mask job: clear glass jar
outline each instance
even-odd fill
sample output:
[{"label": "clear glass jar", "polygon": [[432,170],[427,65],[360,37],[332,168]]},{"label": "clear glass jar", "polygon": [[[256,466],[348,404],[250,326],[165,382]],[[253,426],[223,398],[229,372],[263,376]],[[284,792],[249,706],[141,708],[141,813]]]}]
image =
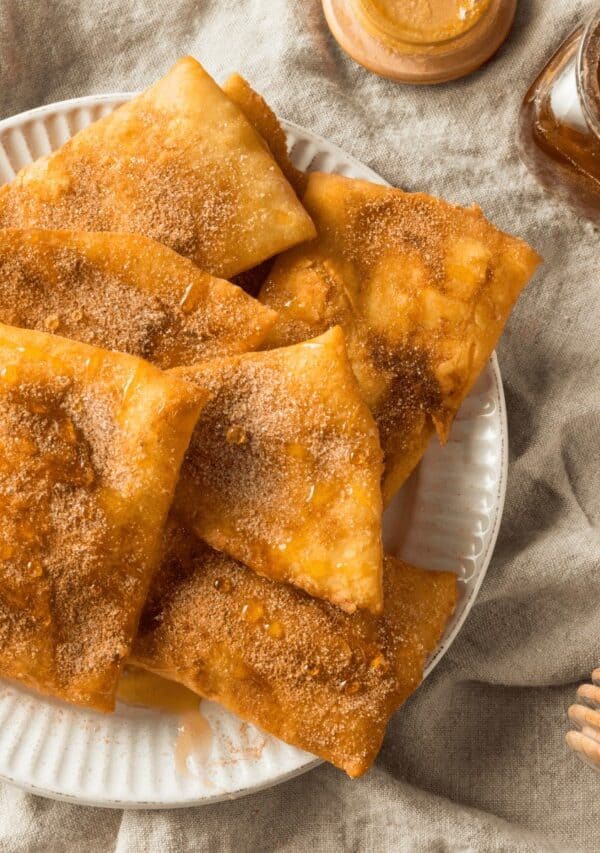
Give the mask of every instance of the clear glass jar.
[{"label": "clear glass jar", "polygon": [[466,75],[482,65],[499,48],[511,28],[518,0],[438,0],[427,2],[420,0],[323,0],[324,13],[332,33],[343,49],[356,61],[375,73],[400,82],[419,83],[439,83]]},{"label": "clear glass jar", "polygon": [[588,218],[600,223],[600,8],[589,21],[580,25],[559,48],[529,89],[522,104],[519,123],[519,145],[522,159],[543,187],[566,202]]}]

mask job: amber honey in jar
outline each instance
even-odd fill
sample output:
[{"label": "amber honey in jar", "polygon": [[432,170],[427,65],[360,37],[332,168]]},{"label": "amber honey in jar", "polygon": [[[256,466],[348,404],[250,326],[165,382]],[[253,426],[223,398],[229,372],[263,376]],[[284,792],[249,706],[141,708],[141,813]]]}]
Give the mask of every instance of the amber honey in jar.
[{"label": "amber honey in jar", "polygon": [[519,125],[519,144],[522,158],[542,186],[572,206],[580,213],[600,223],[600,8],[589,21],[579,26],[558,49],[527,92],[521,109]]},{"label": "amber honey in jar", "polygon": [[517,0],[437,0],[426,2],[419,0],[323,0],[324,13],[332,33],[343,49],[357,62],[374,72],[399,82],[418,83],[440,83],[468,74],[483,64],[499,47],[507,36],[514,18]]}]

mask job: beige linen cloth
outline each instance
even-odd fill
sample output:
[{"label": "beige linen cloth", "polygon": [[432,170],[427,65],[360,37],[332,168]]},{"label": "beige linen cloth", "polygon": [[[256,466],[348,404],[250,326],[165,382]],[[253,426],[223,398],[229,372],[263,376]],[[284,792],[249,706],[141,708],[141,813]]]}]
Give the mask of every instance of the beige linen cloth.
[{"label": "beige linen cloth", "polygon": [[536,71],[580,18],[597,4],[588,0],[520,0],[514,31],[496,58],[479,72],[462,81],[431,88],[398,86],[369,74],[344,55],[328,33],[318,0],[0,0],[0,115],[4,117],[51,101],[93,93],[141,89],[163,74],[178,56],[192,52],[220,80],[234,68],[246,76],[282,115],[332,140],[397,185],[440,195],[466,205],[476,200],[494,223],[527,239],[545,257],[545,264],[517,306],[499,349],[508,407],[511,454],[508,491],[500,540],[479,598],[457,640],[430,678],[394,719],[376,765],[363,779],[353,782],[327,765],[283,785],[230,803],[170,812],[107,811],[55,803],[0,783],[0,851],[170,852],[199,851],[526,851],[600,850],[600,779],[565,748],[566,713],[576,686],[600,660],[600,285],[598,232],[543,194],[519,161],[514,139],[518,104]]}]

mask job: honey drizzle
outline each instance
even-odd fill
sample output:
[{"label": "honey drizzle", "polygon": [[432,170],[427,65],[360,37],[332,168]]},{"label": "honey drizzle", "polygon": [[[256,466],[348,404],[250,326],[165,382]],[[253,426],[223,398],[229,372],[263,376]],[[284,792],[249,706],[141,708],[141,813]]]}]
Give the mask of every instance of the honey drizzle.
[{"label": "honey drizzle", "polygon": [[195,764],[198,769],[207,764],[211,753],[214,738],[212,729],[206,717],[198,709],[194,711],[187,711],[180,716],[174,754],[175,765],[177,772],[181,775],[198,775],[193,769]]},{"label": "honey drizzle", "polygon": [[197,775],[193,768],[201,769],[208,762],[214,741],[214,736],[210,723],[202,712],[200,706],[201,700],[199,696],[181,685],[163,678],[158,675],[132,667],[127,667],[122,674],[117,693],[119,699],[127,704],[175,714],[177,718],[177,735],[174,747],[174,761],[177,772],[181,775]]}]

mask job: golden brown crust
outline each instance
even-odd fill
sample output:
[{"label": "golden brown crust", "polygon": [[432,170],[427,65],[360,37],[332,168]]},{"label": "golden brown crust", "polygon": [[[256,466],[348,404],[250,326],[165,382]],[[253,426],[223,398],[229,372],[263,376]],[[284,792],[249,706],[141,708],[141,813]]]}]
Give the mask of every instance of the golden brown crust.
[{"label": "golden brown crust", "polygon": [[266,576],[292,583],[349,610],[359,607],[381,610],[381,453],[376,426],[361,396],[346,354],[342,330],[334,328],[320,338],[287,348],[212,361],[180,372],[207,389],[211,397],[197,425],[182,470],[175,501],[177,512],[203,539]]},{"label": "golden brown crust", "polygon": [[389,500],[417,462],[434,430],[444,442],[455,414],[491,354],[514,303],[539,262],[537,254],[523,242],[495,229],[477,208],[463,209],[434,198],[333,175],[312,173],[303,202],[317,225],[319,238],[279,256],[258,298],[279,312],[279,320],[268,339],[269,346],[283,346],[326,331],[333,323],[341,325],[346,335],[349,356],[363,393],[378,423],[385,457],[384,500]]},{"label": "golden brown crust", "polygon": [[37,332],[0,326],[0,504],[3,510],[0,531],[0,676],[19,680],[52,695],[102,710],[112,710],[119,672],[131,645],[150,579],[158,563],[161,532],[171,502],[178,470],[205,395],[184,381],[160,371],[141,360]]},{"label": "golden brown crust", "polygon": [[289,156],[286,136],[275,114],[260,94],[255,91],[241,75],[234,73],[225,81],[222,87],[224,92],[240,109],[259,135],[264,139],[281,170],[300,199],[306,190],[308,181],[307,175],[299,170],[293,165]]},{"label": "golden brown crust", "polygon": [[0,227],[34,227],[75,230],[136,232],[151,237],[193,260],[202,269],[225,278],[257,265],[263,260],[315,234],[313,225],[264,144],[241,112],[194,59],[188,56],[178,61],[162,80],[108,116],[79,132],[56,152],[22,169],[13,181],[0,189]]},{"label": "golden brown crust", "polygon": [[140,235],[124,234],[9,229],[0,231],[0,323],[56,333],[69,338],[142,357],[164,369],[258,348],[277,316],[228,282],[203,272],[191,262],[161,244]]},{"label": "golden brown crust", "polygon": [[379,618],[363,611],[349,615],[286,584],[273,583],[209,548],[173,523],[167,535],[165,556],[146,605],[132,657],[133,663],[183,684],[287,742],[327,759],[354,777],[368,770],[380,747],[389,717],[420,684],[426,659],[435,648],[456,602],[456,579],[453,574],[423,571],[387,556],[385,575],[385,611]]}]

